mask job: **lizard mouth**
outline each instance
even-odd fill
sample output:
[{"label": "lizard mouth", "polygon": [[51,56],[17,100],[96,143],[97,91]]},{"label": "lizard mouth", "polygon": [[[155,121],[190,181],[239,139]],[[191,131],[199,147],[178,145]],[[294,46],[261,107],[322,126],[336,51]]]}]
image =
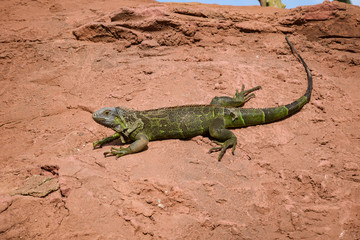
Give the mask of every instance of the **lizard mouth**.
[{"label": "lizard mouth", "polygon": [[105,120],[105,118],[101,117],[99,117],[95,112],[92,116],[93,120],[97,122],[98,123],[104,122]]},{"label": "lizard mouth", "polygon": [[115,127],[117,125],[115,124],[108,119],[104,117],[99,116],[98,114],[94,113],[92,117],[94,121],[106,127],[111,128]]}]

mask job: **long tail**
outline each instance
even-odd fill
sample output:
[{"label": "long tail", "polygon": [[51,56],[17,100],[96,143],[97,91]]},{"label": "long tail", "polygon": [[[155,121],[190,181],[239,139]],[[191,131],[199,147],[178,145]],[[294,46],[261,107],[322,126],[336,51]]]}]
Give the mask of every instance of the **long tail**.
[{"label": "long tail", "polygon": [[312,89],[313,82],[311,73],[307,65],[301,56],[296,50],[290,42],[287,36],[284,36],[293,54],[298,57],[300,61],[304,67],[307,74],[308,83],[308,87],[304,95],[298,99],[293,102],[289,104],[277,107],[270,108],[256,109],[243,108],[239,109],[239,114],[235,120],[234,119],[230,127],[239,127],[270,123],[276,121],[284,119],[294,114],[299,111],[302,107],[310,101]]},{"label": "long tail", "polygon": [[[310,101],[312,91],[313,83],[312,76],[310,71],[307,65],[301,56],[296,50],[290,42],[287,36],[285,36],[285,38],[293,53],[294,54],[299,58],[304,67],[307,74],[308,82],[308,87],[304,95],[299,99],[290,104],[284,106],[288,108],[289,112],[290,115],[297,112],[298,111],[307,103]],[[300,100],[303,98],[306,98],[303,100],[306,100],[305,103],[299,105],[298,102],[304,102]]]}]

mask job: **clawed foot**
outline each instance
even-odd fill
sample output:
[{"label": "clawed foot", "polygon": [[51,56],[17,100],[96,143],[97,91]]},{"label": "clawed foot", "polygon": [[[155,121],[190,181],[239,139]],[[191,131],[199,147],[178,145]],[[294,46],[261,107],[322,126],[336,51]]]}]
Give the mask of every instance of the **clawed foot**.
[{"label": "clawed foot", "polygon": [[129,148],[125,148],[121,147],[119,148],[111,147],[111,150],[108,152],[104,152],[104,156],[106,157],[111,156],[116,156],[116,160],[117,159],[122,156],[129,154],[130,152]]},{"label": "clawed foot", "polygon": [[253,88],[246,90],[244,84],[242,84],[242,87],[241,92],[238,92],[238,89],[236,89],[236,93],[235,94],[234,99],[238,99],[238,100],[243,102],[243,104],[244,104],[252,98],[255,97],[255,94],[250,92],[252,92],[261,89],[261,86],[257,86]]},{"label": "clawed foot", "polygon": [[210,149],[208,153],[210,153],[220,151],[219,158],[218,156],[218,161],[221,161],[222,158],[228,148],[232,147],[232,154],[234,155],[235,150],[237,141],[235,140],[237,139],[229,139],[224,142],[212,141],[213,142],[221,146],[217,147],[214,147]]},{"label": "clawed foot", "polygon": [[261,87],[259,86],[252,88],[248,90],[245,90],[245,86],[243,84],[240,93],[237,89],[234,97],[229,97],[225,96],[221,97],[214,97],[211,102],[210,105],[213,105],[227,107],[240,107],[242,106],[248,101],[252,98],[255,97],[255,94],[250,92],[252,92],[261,89]]}]

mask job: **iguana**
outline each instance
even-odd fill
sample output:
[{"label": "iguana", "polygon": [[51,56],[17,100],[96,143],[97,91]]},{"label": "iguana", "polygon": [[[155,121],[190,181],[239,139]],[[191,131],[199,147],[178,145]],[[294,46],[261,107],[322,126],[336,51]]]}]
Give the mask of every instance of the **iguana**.
[{"label": "iguana", "polygon": [[109,107],[103,108],[93,113],[93,119],[98,123],[115,131],[113,135],[102,139],[93,143],[94,149],[103,145],[116,139],[120,139],[122,143],[132,143],[127,147],[113,148],[108,152],[104,152],[104,156],[114,156],[118,157],[142,151],[147,147],[149,141],[164,139],[188,139],[198,135],[209,136],[220,146],[211,148],[208,152],[220,151],[218,158],[219,162],[228,148],[232,147],[232,155],[234,153],[237,142],[237,138],[228,128],[238,128],[269,123],[281,120],[293,115],[301,109],[304,105],[310,101],[312,89],[312,75],[306,63],[290,42],[286,35],[285,38],[293,54],[298,57],[304,67],[307,74],[308,86],[305,94],[293,102],[289,104],[277,107],[257,109],[259,108],[238,108],[254,96],[253,91],[260,89],[260,85],[246,91],[243,84],[241,92],[236,91],[235,97],[215,97],[209,105],[190,105],[170,107],[141,111],[133,110],[121,107]]}]

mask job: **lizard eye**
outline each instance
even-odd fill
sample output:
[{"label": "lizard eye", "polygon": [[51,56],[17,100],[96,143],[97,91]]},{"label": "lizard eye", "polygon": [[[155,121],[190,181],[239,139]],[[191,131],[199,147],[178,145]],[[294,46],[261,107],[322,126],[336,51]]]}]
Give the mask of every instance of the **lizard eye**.
[{"label": "lizard eye", "polygon": [[108,111],[107,109],[104,113],[105,115],[109,115],[110,113],[109,109]]}]

